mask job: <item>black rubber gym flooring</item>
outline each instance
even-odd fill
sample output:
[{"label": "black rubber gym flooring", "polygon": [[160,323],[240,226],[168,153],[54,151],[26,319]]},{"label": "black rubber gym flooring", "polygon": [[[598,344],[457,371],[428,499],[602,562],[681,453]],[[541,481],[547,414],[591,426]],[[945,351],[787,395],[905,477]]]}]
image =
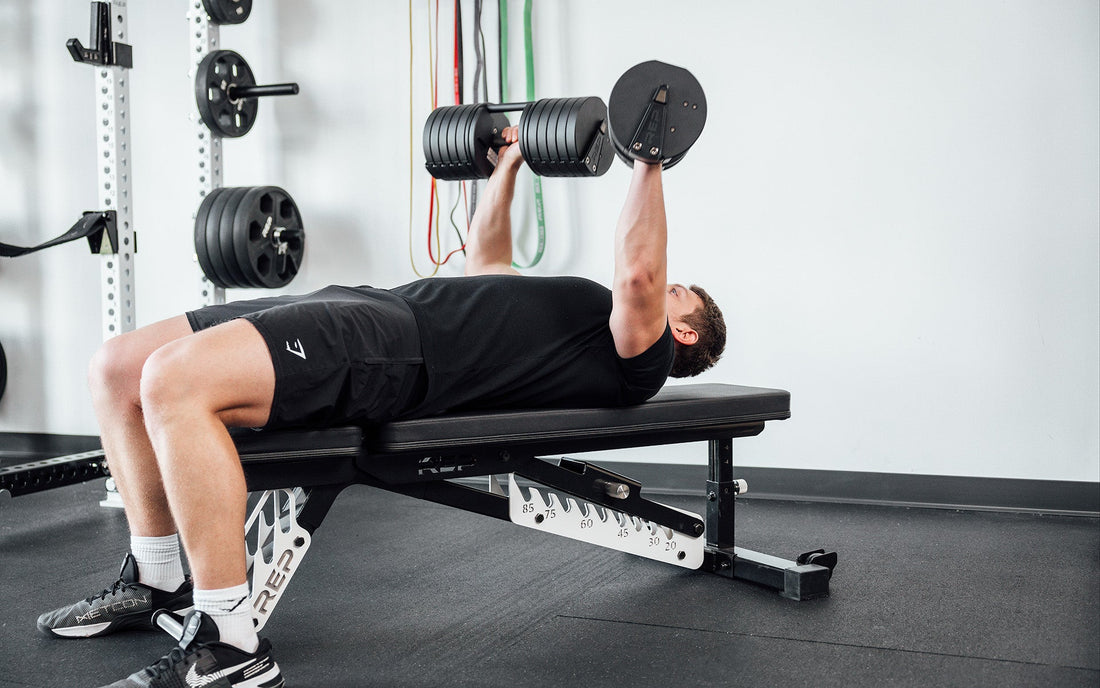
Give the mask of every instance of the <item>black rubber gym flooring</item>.
[{"label": "black rubber gym flooring", "polygon": [[[693,572],[529,530],[499,521],[364,487],[352,487],[338,499],[266,630],[289,687],[418,686],[632,686],[1100,686],[1100,522],[1093,518],[948,511],[742,499],[738,506],[738,545],[789,558],[820,545],[837,550],[841,558],[827,599],[797,603],[744,582]],[[0,507],[0,686],[79,687],[106,684],[155,660],[171,648],[171,638],[158,632],[64,641],[37,637],[34,622],[39,612],[98,591],[113,582],[129,540],[122,513],[98,507],[100,480],[11,499]],[[700,511],[702,498],[670,497],[662,501]]]}]

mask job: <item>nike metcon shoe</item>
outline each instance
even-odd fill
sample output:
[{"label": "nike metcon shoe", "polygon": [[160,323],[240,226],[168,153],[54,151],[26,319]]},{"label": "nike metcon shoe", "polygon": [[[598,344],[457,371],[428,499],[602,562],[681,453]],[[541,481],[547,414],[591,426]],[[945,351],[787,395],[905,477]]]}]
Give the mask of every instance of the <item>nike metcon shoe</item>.
[{"label": "nike metcon shoe", "polygon": [[217,626],[211,618],[198,611],[191,611],[183,621],[182,632],[178,647],[154,664],[124,679],[103,688],[283,688],[284,681],[277,665],[271,657],[269,641],[263,638],[254,654],[220,642]]},{"label": "nike metcon shoe", "polygon": [[39,632],[51,637],[78,638],[96,637],[127,629],[154,629],[151,618],[154,611],[164,608],[178,612],[188,611],[192,606],[193,583],[188,578],[175,592],[166,592],[138,583],[138,567],[132,555],[127,554],[122,566],[119,579],[108,589],[76,603],[41,615],[37,622]]}]

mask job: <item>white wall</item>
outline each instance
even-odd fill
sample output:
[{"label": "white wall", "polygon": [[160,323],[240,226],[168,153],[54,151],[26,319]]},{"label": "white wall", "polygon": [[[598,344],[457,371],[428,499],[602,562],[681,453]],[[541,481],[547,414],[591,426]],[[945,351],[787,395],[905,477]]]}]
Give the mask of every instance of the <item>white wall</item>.
[{"label": "white wall", "polygon": [[[704,284],[723,306],[732,331],[725,361],[698,380],[781,387],[793,394],[793,418],[739,444],[738,462],[746,465],[1090,481],[1100,480],[1100,11],[1093,0],[750,2],[542,1],[535,3],[537,96],[607,94],[620,72],[651,57],[690,67],[707,90],[710,117],[702,140],[666,179],[672,279]],[[261,82],[300,81],[300,96],[262,102],[259,123],[246,138],[224,142],[226,185],[279,184],[294,194],[308,225],[307,263],[290,291],[303,291],[333,282],[392,286],[416,278],[409,262],[409,72],[407,3],[258,1],[246,25],[222,28],[222,46],[243,53]],[[72,35],[87,41],[88,3],[83,0],[0,0],[0,113],[0,238],[31,243],[58,235],[95,204],[91,69],[71,62],[62,45]],[[194,201],[185,2],[134,2],[128,8],[136,65],[131,76],[139,324],[145,324],[198,305],[189,240]],[[99,339],[97,262],[77,244],[0,264],[0,338],[10,359],[9,392],[0,403],[0,430],[94,433],[83,370]],[[574,273],[609,280],[612,230],[630,173],[617,162],[607,176],[589,181],[545,179],[548,251],[536,274]],[[415,0],[413,255],[426,272],[427,178],[420,166],[419,129],[428,111],[427,2]],[[511,98],[523,98],[522,2],[511,2]],[[450,1],[441,6],[440,103],[451,97]],[[695,463],[706,459],[696,448],[666,447],[614,456]],[[486,2],[484,22],[489,52],[495,54],[496,3]],[[529,218],[516,240],[524,257],[535,247]],[[473,79],[473,46],[467,38],[467,90]],[[464,25],[470,36],[472,2],[466,2]],[[496,67],[490,70],[490,95],[496,99]],[[527,191],[516,210],[531,215]]]}]

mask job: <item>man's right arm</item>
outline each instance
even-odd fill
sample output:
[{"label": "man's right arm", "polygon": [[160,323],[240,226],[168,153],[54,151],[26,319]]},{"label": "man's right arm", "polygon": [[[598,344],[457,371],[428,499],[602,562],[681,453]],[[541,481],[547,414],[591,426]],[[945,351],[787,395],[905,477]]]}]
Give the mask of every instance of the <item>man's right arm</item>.
[{"label": "man's right arm", "polygon": [[633,166],[632,178],[625,203],[617,224],[615,240],[615,266],[612,293],[613,307],[609,323],[618,355],[623,358],[631,358],[644,352],[661,337],[668,325],[666,292],[667,230],[660,165],[636,161]]}]

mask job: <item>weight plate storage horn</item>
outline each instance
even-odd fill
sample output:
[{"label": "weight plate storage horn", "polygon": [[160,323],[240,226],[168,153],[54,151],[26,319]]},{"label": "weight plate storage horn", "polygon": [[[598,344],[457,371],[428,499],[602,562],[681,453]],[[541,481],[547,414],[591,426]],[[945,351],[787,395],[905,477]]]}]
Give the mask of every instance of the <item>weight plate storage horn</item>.
[{"label": "weight plate storage horn", "polygon": [[287,285],[296,275],[303,260],[305,235],[299,210],[290,195],[278,186],[216,188],[201,203],[195,219],[194,239],[196,255],[203,272],[212,283],[223,288],[277,288]]},{"label": "weight plate storage horn", "polygon": [[649,61],[637,65],[626,71],[614,85],[608,103],[608,116],[609,134],[618,156],[630,165],[635,159],[653,163],[661,162],[665,170],[679,162],[701,134],[706,121],[706,100],[702,87],[692,74],[685,69],[657,61]]}]

